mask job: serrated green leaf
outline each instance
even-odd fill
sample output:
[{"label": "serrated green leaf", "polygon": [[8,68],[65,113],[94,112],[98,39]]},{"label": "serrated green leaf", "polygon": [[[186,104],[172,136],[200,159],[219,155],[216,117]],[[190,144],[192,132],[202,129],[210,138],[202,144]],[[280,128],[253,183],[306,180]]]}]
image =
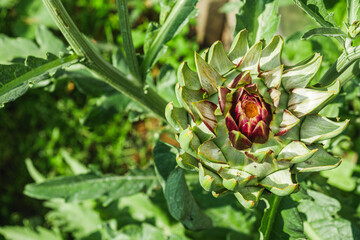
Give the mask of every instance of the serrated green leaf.
[{"label": "serrated green leaf", "polygon": [[359,235],[358,231],[352,229],[352,223],[347,220],[339,218],[341,219],[333,219],[331,220],[327,219],[323,219],[315,221],[309,222],[304,222],[304,231],[307,236],[311,239],[328,239],[351,240],[355,240],[359,239]]},{"label": "serrated green leaf", "polygon": [[47,56],[47,59],[43,59],[30,56],[25,60],[25,64],[0,65],[0,105],[15,100],[26,92],[30,84],[33,84],[50,77],[50,74],[54,74],[58,69],[68,66],[78,61],[78,56],[74,55],[69,55],[62,58],[57,58],[56,56],[49,53]]},{"label": "serrated green leaf", "polygon": [[55,199],[57,200],[48,201],[44,203],[45,206],[51,209],[46,215],[46,220],[52,224],[50,225],[60,228],[62,232],[66,232],[70,233],[77,239],[87,236],[101,229],[102,221],[98,212],[93,208],[92,203],[88,202],[78,203],[69,203],[59,199]]},{"label": "serrated green leaf", "polygon": [[94,173],[90,173],[72,176],[57,177],[38,184],[29,184],[25,186],[24,194],[37,199],[46,199],[61,198],[70,201],[82,201],[88,199],[96,199],[105,196],[107,196],[106,204],[120,197],[131,195],[143,190],[147,186],[157,179],[154,173],[149,170],[149,171],[131,175],[119,176],[99,175]]},{"label": "serrated green leaf", "polygon": [[249,41],[251,45],[263,39],[266,41],[270,41],[273,36],[276,32],[280,21],[280,17],[278,15],[278,0],[261,0],[257,1],[247,0],[245,4],[241,7],[239,12],[236,16],[236,23],[235,32],[238,32],[242,29],[247,28],[249,31]]},{"label": "serrated green leaf", "polygon": [[13,226],[6,226],[4,227],[0,227],[0,234],[4,235],[5,236],[7,240],[25,240],[23,239],[30,240],[61,240],[62,238],[58,233],[51,231],[39,226],[35,231],[27,227]]},{"label": "serrated green leaf", "polygon": [[24,38],[11,38],[3,34],[0,34],[0,62],[1,64],[5,64],[10,63],[13,59],[18,58],[24,58],[24,59],[28,56],[43,57],[45,56],[45,52],[41,51],[37,45],[32,41],[28,39]]},{"label": "serrated green leaf", "polygon": [[49,52],[55,54],[53,55],[57,55],[61,52],[66,53],[68,52],[63,42],[58,38],[49,30],[44,26],[40,25],[36,27],[36,31],[35,33],[36,37],[36,41],[40,47],[40,49],[44,52]]},{"label": "serrated green leaf", "polygon": [[301,200],[298,207],[299,211],[306,215],[307,220],[304,224],[304,233],[311,239],[358,239],[360,235],[359,234],[359,229],[353,225],[350,221],[344,219],[338,216],[337,213],[341,208],[340,204],[337,200],[326,195],[322,193],[311,190],[307,190],[307,192],[313,199],[307,199]]},{"label": "serrated green leaf", "polygon": [[350,192],[354,190],[356,187],[356,183],[357,179],[353,174],[356,168],[356,166],[357,156],[355,152],[350,152],[345,155],[343,160],[339,167],[336,168],[328,171],[324,171],[320,173],[322,176],[328,178],[328,179],[327,183],[344,191]]}]

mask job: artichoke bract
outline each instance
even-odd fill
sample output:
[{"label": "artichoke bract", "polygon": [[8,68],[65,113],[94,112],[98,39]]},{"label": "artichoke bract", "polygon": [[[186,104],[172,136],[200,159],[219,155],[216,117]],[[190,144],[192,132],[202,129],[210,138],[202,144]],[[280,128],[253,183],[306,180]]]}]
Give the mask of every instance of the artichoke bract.
[{"label": "artichoke bract", "polygon": [[261,194],[265,190],[280,196],[287,195],[298,189],[296,175],[303,172],[313,172],[331,169],[338,166],[342,160],[331,155],[323,148],[322,141],[332,138],[341,133],[350,120],[339,122],[319,115],[320,110],[340,92],[340,82],[336,81],[328,86],[320,88],[309,86],[321,63],[321,56],[317,53],[293,67],[284,66],[280,60],[283,43],[281,36],[275,36],[265,47],[261,41],[249,48],[247,40],[247,30],[242,30],[235,38],[230,50],[226,53],[221,42],[217,41],[201,56],[195,52],[196,72],[192,71],[185,61],[178,69],[178,81],[176,88],[178,103],[169,103],[166,109],[166,117],[169,123],[177,132],[176,137],[181,147],[181,151],[177,156],[177,164],[185,169],[198,171],[200,184],[207,191],[211,191],[215,197],[230,193],[234,194],[242,205],[249,208],[255,206]]}]

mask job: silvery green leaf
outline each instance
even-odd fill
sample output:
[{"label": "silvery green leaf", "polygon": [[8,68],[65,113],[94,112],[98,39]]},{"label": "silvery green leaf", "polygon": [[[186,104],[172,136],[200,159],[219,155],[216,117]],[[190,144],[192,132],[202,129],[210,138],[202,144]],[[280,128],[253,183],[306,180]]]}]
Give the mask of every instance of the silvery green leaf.
[{"label": "silvery green leaf", "polygon": [[279,67],[281,63],[280,58],[283,45],[283,40],[279,35],[275,35],[272,39],[270,43],[262,50],[262,52],[260,60],[260,69],[265,71],[273,69]]},{"label": "silvery green leaf", "polygon": [[214,133],[217,125],[217,118],[214,113],[217,108],[217,105],[212,102],[208,100],[199,100],[201,101],[193,102],[191,103],[193,107],[196,111],[199,116],[204,123],[209,129],[211,131]]},{"label": "silvery green leaf", "polygon": [[[281,93],[282,92],[274,88],[273,88],[269,90],[269,94],[273,102],[274,107],[277,108],[278,108],[280,101]],[[270,126],[270,127],[273,131],[272,126]]]},{"label": "silvery green leaf", "polygon": [[177,83],[175,89],[175,91],[179,104],[189,112],[192,116],[195,121],[196,121],[200,118],[196,112],[191,103],[194,102],[198,101],[203,99],[203,94],[205,93],[201,90],[192,90],[180,85],[181,84]]},{"label": "silvery green leaf", "polygon": [[213,138],[214,135],[204,123],[205,122],[201,122],[201,124],[198,124],[191,127],[192,131],[197,135],[201,142],[204,142],[209,140]]},{"label": "silvery green leaf", "polygon": [[271,150],[275,155],[278,155],[282,148],[284,147],[282,142],[280,141],[276,138],[269,138],[269,139],[266,143],[262,144],[258,143],[253,143],[252,147],[251,148],[251,152],[266,152]]},{"label": "silvery green leaf", "polygon": [[284,71],[282,77],[282,84],[287,91],[290,91],[291,89],[298,88],[305,88],[314,76],[318,70],[320,66],[322,58],[319,53],[317,53],[313,55],[312,59],[308,62],[306,64],[297,66]]},{"label": "silvery green leaf", "polygon": [[348,119],[342,122],[335,122],[330,120],[325,117],[318,115],[307,115],[301,127],[300,132],[301,141],[307,144],[311,144],[317,141],[320,141],[332,138],[340,134],[345,128],[348,125],[349,121]]},{"label": "silvery green leaf", "polygon": [[210,48],[208,54],[208,62],[216,71],[222,75],[223,75],[228,72],[235,67],[234,63],[228,58],[224,49],[223,45],[220,41],[216,41]]},{"label": "silvery green leaf", "polygon": [[242,59],[239,64],[237,68],[238,69],[242,71],[249,70],[253,74],[257,74],[258,72],[259,61],[260,59],[262,47],[262,42],[258,42],[249,49],[249,50]]},{"label": "silvery green leaf", "polygon": [[288,195],[294,191],[298,186],[298,184],[292,182],[290,169],[284,169],[275,172],[267,176],[261,181],[260,182],[261,185],[273,193],[279,196],[283,196]]},{"label": "silvery green leaf", "polygon": [[217,86],[222,85],[225,79],[199,55],[200,54],[195,53],[195,62],[200,82],[204,90],[211,95],[217,92]]},{"label": "silvery green leaf", "polygon": [[267,161],[260,163],[254,162],[256,161],[246,160],[248,161],[247,165],[242,168],[242,170],[248,173],[256,176],[261,179],[274,172],[278,170],[278,167],[273,158],[271,159],[268,158]]},{"label": "silvery green leaf", "polygon": [[218,173],[221,177],[223,179],[223,183],[224,187],[232,191],[238,191],[242,189],[248,183],[256,177],[240,170],[232,168],[221,168]]},{"label": "silvery green leaf", "polygon": [[213,141],[209,140],[201,144],[198,149],[198,154],[199,158],[205,160],[203,161],[208,161],[216,163],[222,163],[226,164],[227,162],[221,150]]},{"label": "silvery green leaf", "polygon": [[170,102],[166,107],[165,112],[165,116],[168,122],[175,130],[179,132],[180,131],[186,129],[189,121],[188,119],[188,115],[185,109],[181,108],[177,108],[173,106],[173,102]]},{"label": "silvery green leaf", "polygon": [[300,122],[300,121],[301,120],[296,117],[289,111],[285,109],[283,113],[283,118],[281,123],[280,124],[279,132],[275,135],[283,135]]},{"label": "silvery green leaf", "polygon": [[266,149],[266,147],[263,151],[259,150],[254,152],[245,152],[246,156],[253,161],[259,163],[264,163],[262,162],[267,161],[274,158],[274,156],[273,158],[274,153],[272,149]]},{"label": "silvery green leaf", "polygon": [[189,68],[187,63],[185,62],[183,62],[179,67],[178,69],[177,76],[179,83],[181,86],[185,86],[189,89],[193,90],[197,90],[201,89],[201,86],[199,78],[196,72],[193,71]]},{"label": "silvery green leaf", "polygon": [[219,123],[217,129],[217,135],[215,139],[213,139],[213,140],[221,150],[227,161],[227,163],[229,163],[231,167],[240,167],[244,165],[246,161],[246,157],[244,153],[237,150],[233,147],[230,140],[228,136],[228,130],[223,128],[226,128],[226,126],[223,122],[225,121],[219,121]]},{"label": "silvery green leaf", "polygon": [[224,188],[222,184],[222,180],[218,175],[211,171],[203,167],[201,163],[199,163],[199,181],[201,186],[207,191],[216,191],[220,190]]},{"label": "silvery green leaf", "polygon": [[335,157],[331,155],[321,147],[317,145],[309,147],[310,149],[314,149],[317,148],[318,150],[314,155],[305,161],[300,163],[295,164],[295,165],[294,169],[301,173],[302,172],[314,172],[327,170],[335,168],[341,163],[341,159]]},{"label": "silvery green leaf", "polygon": [[316,109],[318,109],[322,106],[330,99],[338,94],[340,90],[340,83],[338,79],[330,86],[326,90],[326,91],[314,89],[304,88],[297,88],[293,89],[290,93],[288,105],[288,109],[297,117],[301,117],[309,113],[310,113]]},{"label": "silvery green leaf", "polygon": [[198,160],[189,154],[185,152],[181,154],[178,153],[176,157],[176,161],[178,165],[179,166],[184,169],[189,170],[193,170],[198,169]]},{"label": "silvery green leaf", "polygon": [[304,143],[297,141],[292,141],[292,142],[282,149],[277,158],[280,160],[286,160],[291,162],[292,163],[297,163],[302,162],[306,160],[312,156],[318,150],[316,149],[309,150]]},{"label": "silvery green leaf", "polygon": [[283,65],[279,65],[279,66],[273,69],[267,71],[261,72],[260,71],[259,77],[265,80],[265,84],[269,89],[271,88],[275,88],[278,89],[281,83],[281,82],[283,71],[284,66]]},{"label": "silvery green leaf", "polygon": [[255,187],[244,187],[246,188],[242,188],[241,191],[234,193],[235,196],[240,203],[246,208],[252,208],[256,206],[260,196],[264,189],[265,188]]},{"label": "silvery green leaf", "polygon": [[247,37],[248,35],[248,31],[245,29],[243,29],[237,34],[232,43],[228,56],[233,63],[238,64],[249,49]]},{"label": "silvery green leaf", "polygon": [[200,145],[201,144],[199,139],[193,132],[190,128],[188,128],[182,131],[181,131],[178,137],[178,141],[182,149],[194,157],[197,158],[197,150]]}]

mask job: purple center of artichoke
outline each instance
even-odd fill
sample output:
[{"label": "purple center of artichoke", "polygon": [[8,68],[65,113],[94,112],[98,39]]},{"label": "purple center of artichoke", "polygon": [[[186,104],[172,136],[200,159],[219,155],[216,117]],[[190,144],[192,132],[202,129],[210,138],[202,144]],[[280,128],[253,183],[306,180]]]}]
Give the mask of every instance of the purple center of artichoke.
[{"label": "purple center of artichoke", "polygon": [[262,98],[257,89],[256,84],[252,84],[239,88],[233,95],[231,104],[231,108],[228,115],[226,117],[226,124],[229,131],[229,137],[234,147],[240,150],[248,148],[254,143],[265,143],[269,137],[269,125],[272,119],[271,107]]}]

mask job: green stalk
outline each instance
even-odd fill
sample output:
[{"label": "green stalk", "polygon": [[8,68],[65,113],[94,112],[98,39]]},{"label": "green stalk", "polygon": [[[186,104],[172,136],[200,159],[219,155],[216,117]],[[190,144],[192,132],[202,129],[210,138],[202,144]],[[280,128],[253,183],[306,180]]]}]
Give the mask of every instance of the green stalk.
[{"label": "green stalk", "polygon": [[119,91],[141,104],[146,108],[164,119],[165,115],[164,113],[167,102],[154,91],[150,88],[144,90],[141,85],[135,83],[126,77],[124,73],[121,72],[104,59],[98,52],[94,50],[90,42],[86,40],[74,23],[62,4],[60,0],[43,0],[43,2],[62,33],[72,48],[78,56],[84,58],[83,64],[101,76],[102,76],[104,81]]},{"label": "green stalk", "polygon": [[359,74],[359,65],[355,63],[360,59],[360,47],[356,47],[350,52],[346,52],[344,51],[337,60],[324,75],[320,80],[319,84],[320,83],[324,86],[326,86],[330,84],[337,79],[341,80],[341,85],[343,85],[350,79],[354,77]]},{"label": "green stalk", "polygon": [[127,5],[127,0],[117,0],[116,2],[118,14],[120,29],[125,51],[127,62],[129,66],[130,71],[136,79],[137,81],[141,83],[141,77],[139,65],[137,59],[136,54],[133,43],[131,32],[129,19]]},{"label": "green stalk", "polygon": [[260,234],[260,239],[265,240],[271,239],[270,238],[271,232],[273,224],[278,213],[278,208],[281,201],[283,197],[275,195],[276,194],[271,194],[267,200],[266,201],[268,205],[264,212],[264,214],[262,218],[261,223],[259,230]]}]

